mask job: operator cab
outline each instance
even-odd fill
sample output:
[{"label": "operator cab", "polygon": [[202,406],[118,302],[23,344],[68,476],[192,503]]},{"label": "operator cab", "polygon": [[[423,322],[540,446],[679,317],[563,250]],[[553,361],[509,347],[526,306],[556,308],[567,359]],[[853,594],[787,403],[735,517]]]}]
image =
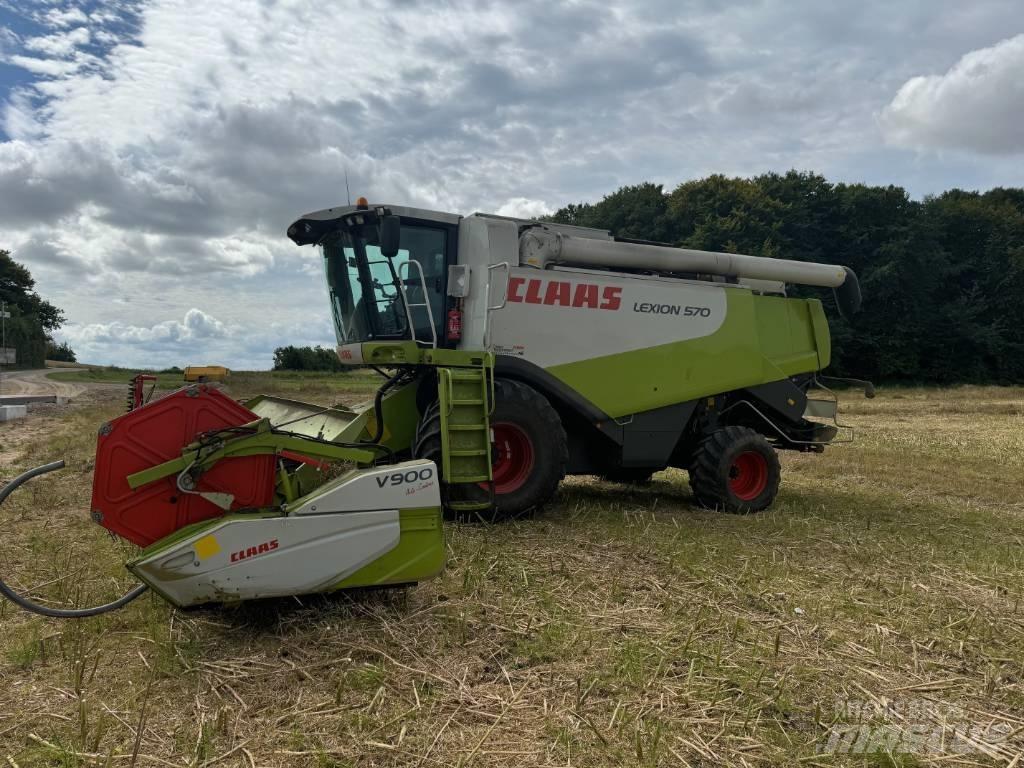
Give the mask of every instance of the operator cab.
[{"label": "operator cab", "polygon": [[411,340],[426,346],[454,346],[445,339],[446,294],[448,266],[456,263],[459,215],[395,206],[369,206],[361,197],[357,205],[328,209],[303,216],[289,227],[288,235],[297,245],[312,244],[319,246],[322,252],[339,354],[346,349],[354,353],[363,342]]}]

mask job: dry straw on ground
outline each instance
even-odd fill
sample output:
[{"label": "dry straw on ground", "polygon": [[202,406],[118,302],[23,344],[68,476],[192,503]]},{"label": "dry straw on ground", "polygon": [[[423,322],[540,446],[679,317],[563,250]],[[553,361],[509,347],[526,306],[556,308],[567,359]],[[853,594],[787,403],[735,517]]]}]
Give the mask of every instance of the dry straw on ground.
[{"label": "dry straw on ground", "polygon": [[[449,566],[441,579],[408,590],[269,602],[179,612],[149,595],[118,614],[78,623],[58,623],[0,607],[0,759],[12,766],[71,765],[249,766],[760,765],[902,764],[1021,765],[1024,729],[1024,391],[1017,389],[886,390],[873,402],[846,395],[844,416],[858,428],[858,441],[820,455],[784,455],[784,487],[773,512],[736,518],[695,510],[683,472],[665,472],[646,488],[625,488],[587,478],[571,479],[543,515],[506,525],[449,527]],[[2,572],[54,598],[90,600],[127,585],[118,565],[124,554],[86,518],[94,428],[121,407],[122,389],[94,389],[75,406],[3,428],[4,474],[60,456],[71,465],[63,477],[40,481],[0,515]],[[965,753],[843,757],[815,754],[844,702],[891,702],[921,701],[937,722],[951,705],[977,726],[1004,723],[1008,737]],[[323,401],[354,396],[323,381],[303,381],[304,396]]]}]

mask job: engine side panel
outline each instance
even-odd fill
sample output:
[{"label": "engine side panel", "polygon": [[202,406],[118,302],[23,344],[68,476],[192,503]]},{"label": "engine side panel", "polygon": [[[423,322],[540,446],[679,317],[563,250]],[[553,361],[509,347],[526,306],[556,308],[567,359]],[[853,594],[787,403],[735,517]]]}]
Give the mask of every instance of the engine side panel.
[{"label": "engine side panel", "polygon": [[638,277],[589,271],[513,269],[510,274],[506,307],[491,314],[491,335],[497,354],[518,357],[543,368],[609,416],[620,417],[821,369],[828,359],[820,301],[756,295],[746,288],[669,279]]}]

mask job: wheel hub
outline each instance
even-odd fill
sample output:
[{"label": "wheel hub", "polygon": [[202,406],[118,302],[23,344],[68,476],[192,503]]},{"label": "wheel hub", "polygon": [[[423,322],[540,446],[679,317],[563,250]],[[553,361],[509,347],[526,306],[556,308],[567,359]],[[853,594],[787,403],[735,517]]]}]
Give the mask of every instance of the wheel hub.
[{"label": "wheel hub", "polygon": [[518,490],[526,481],[534,467],[535,455],[533,444],[528,434],[519,426],[510,422],[500,422],[492,425],[493,436],[492,453],[492,473],[495,494],[507,494]]},{"label": "wheel hub", "polygon": [[765,490],[768,480],[768,467],[766,458],[759,452],[750,450],[739,454],[734,460],[729,471],[729,485],[732,492],[737,498],[743,501],[753,501]]}]

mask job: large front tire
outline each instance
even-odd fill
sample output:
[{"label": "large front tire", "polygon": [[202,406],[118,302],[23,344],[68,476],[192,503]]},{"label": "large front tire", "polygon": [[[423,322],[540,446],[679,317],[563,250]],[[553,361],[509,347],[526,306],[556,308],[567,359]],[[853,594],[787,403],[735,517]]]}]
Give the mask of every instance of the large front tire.
[{"label": "large front tire", "polygon": [[747,427],[729,426],[712,431],[699,445],[689,470],[691,488],[698,503],[707,508],[742,514],[762,511],[771,505],[778,491],[781,475],[779,459],[774,449],[762,435]]},{"label": "large front tire", "polygon": [[[554,494],[565,474],[568,457],[567,438],[560,417],[545,397],[532,388],[519,382],[499,379],[495,384],[495,407],[490,419],[492,436],[492,474],[494,478],[495,505],[492,512],[482,516],[491,521],[516,517],[543,506]],[[440,470],[442,466],[440,408],[436,400],[427,407],[417,429],[413,451],[415,457],[434,460]],[[489,496],[485,487],[450,488],[453,500],[485,501]],[[480,513],[470,512],[464,516],[468,519],[479,519]]]}]

